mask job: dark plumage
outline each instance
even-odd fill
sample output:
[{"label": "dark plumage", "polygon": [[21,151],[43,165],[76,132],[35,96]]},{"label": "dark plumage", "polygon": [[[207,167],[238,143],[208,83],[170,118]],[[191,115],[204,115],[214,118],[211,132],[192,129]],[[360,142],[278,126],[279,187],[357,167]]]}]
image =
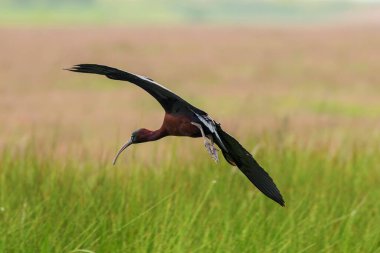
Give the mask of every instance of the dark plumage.
[{"label": "dark plumage", "polygon": [[140,129],[134,132],[130,140],[120,150],[115,158],[114,163],[121,152],[127,148],[131,144],[157,140],[166,136],[178,136],[203,137],[199,127],[203,129],[204,133],[207,138],[212,139],[218,145],[227,161],[231,164],[237,166],[250,181],[265,195],[283,206],[285,205],[282,195],[269,175],[256,161],[248,151],[234,138],[222,130],[221,125],[209,117],[207,113],[195,107],[180,97],[151,79],[146,77],[130,73],[106,66],[93,64],[79,64],[68,70],[75,72],[90,73],[104,75],[111,79],[127,81],[135,84],[153,96],[161,105],[165,111],[165,115],[163,123],[160,129],[153,131],[145,129]]}]

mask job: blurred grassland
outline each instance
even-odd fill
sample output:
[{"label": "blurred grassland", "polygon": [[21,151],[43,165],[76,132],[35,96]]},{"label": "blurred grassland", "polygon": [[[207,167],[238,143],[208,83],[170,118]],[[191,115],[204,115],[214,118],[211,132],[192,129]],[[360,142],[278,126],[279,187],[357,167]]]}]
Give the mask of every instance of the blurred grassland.
[{"label": "blurred grassland", "polygon": [[41,25],[45,26],[64,25],[79,25],[88,24],[92,25],[117,24],[167,24],[218,23],[227,24],[236,23],[240,24],[259,23],[309,23],[322,22],[334,19],[351,11],[371,8],[372,4],[360,4],[348,1],[265,1],[227,0],[190,1],[178,0],[154,1],[145,0],[133,1],[124,1],[88,0],[84,1],[34,0],[14,0],[10,1],[2,0],[0,4],[0,24],[12,25]]},{"label": "blurred grassland", "polygon": [[[0,207],[0,252],[380,252],[379,223],[379,193],[380,89],[379,60],[377,56],[380,34],[376,26],[346,26],[342,25],[287,28],[189,26],[161,27],[6,28],[1,28],[0,53]],[[156,101],[131,84],[109,80],[102,77],[71,73],[61,70],[78,63],[95,63],[106,64],[151,77],[207,112],[246,147],[272,176],[284,195],[288,207],[281,208],[260,194],[241,173],[223,161],[216,166],[209,158],[200,139],[169,137],[154,143],[132,146],[114,168],[110,165],[115,151],[128,138],[133,130],[143,127],[154,129],[160,126],[164,114]]]},{"label": "blurred grassland", "polygon": [[305,28],[234,28],[187,26],[152,28],[2,28],[0,73],[2,80],[0,86],[0,148],[9,143],[18,145],[34,138],[49,145],[51,139],[63,138],[57,140],[64,150],[74,146],[87,146],[91,152],[98,152],[96,146],[106,150],[114,149],[117,141],[127,139],[132,131],[141,127],[152,129],[158,128],[162,122],[163,113],[157,102],[138,88],[126,83],[109,80],[99,76],[82,75],[62,70],[78,63],[97,63],[110,65],[148,76],[163,84],[197,106],[206,110],[227,129],[242,139],[280,131],[307,145],[308,140],[315,139],[328,142],[335,138],[339,143],[341,138],[364,140],[379,135],[380,91],[378,70],[379,62],[377,55],[380,35],[375,26],[356,26],[340,26],[332,27],[316,26]]}]

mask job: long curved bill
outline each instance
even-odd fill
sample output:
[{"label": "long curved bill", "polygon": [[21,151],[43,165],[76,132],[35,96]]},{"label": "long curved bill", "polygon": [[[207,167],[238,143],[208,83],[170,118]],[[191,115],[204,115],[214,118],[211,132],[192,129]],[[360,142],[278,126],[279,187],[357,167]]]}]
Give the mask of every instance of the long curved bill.
[{"label": "long curved bill", "polygon": [[132,144],[132,140],[129,140],[127,143],[122,146],[116,155],[113,161],[113,165],[115,165],[117,160],[119,156],[126,148]]}]

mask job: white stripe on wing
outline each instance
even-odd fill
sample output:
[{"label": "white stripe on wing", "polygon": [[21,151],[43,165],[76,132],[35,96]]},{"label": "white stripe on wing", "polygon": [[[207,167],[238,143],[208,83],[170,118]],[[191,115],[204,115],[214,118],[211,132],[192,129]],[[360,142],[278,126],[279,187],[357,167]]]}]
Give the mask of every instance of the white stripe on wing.
[{"label": "white stripe on wing", "polygon": [[158,83],[151,79],[144,76],[139,75],[135,74],[134,75],[136,76],[155,85],[156,85],[168,91],[173,93],[172,91]]},{"label": "white stripe on wing", "polygon": [[198,118],[210,131],[213,134],[217,137],[221,144],[224,149],[226,150],[226,148],[223,143],[223,142],[220,137],[216,129],[215,122],[214,120],[207,115],[200,115],[194,112]]}]

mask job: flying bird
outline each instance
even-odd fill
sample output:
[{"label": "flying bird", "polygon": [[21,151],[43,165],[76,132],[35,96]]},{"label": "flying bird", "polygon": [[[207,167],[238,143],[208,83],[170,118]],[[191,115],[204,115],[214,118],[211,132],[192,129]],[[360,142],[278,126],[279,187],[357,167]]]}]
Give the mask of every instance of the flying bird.
[{"label": "flying bird", "polygon": [[118,157],[126,148],[133,144],[154,141],[167,136],[174,136],[203,137],[206,149],[214,160],[218,162],[218,151],[213,144],[218,146],[227,162],[234,166],[237,166],[241,171],[262,193],[282,206],[285,205],[282,195],[273,181],[266,171],[262,168],[248,151],[234,138],[223,130],[220,124],[215,121],[205,112],[192,105],[168,89],[151,79],[147,77],[131,73],[107,66],[94,64],[78,64],[67,70],[75,72],[88,73],[103,75],[111,79],[118,80],[127,81],[138,86],[147,92],[158,101],[165,111],[165,114],[162,126],[157,130],[152,131],[144,128],[139,129],[133,132],[129,141],[123,145],[114,158],[113,164],[115,164]]}]

